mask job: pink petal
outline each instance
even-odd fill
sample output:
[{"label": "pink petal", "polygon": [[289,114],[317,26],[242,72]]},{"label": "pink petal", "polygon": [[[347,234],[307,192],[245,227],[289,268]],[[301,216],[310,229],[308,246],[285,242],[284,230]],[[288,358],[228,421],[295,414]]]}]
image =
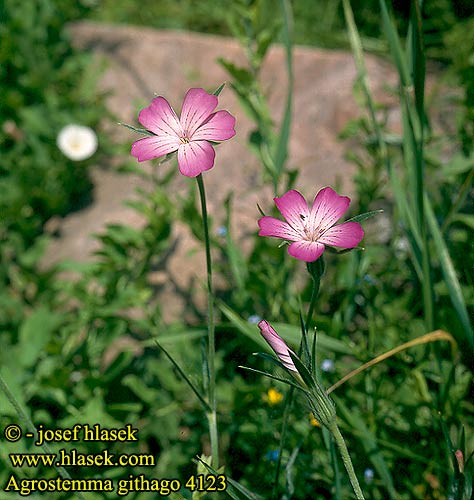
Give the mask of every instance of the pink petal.
[{"label": "pink petal", "polygon": [[289,370],[297,372],[298,371],[292,360],[290,355],[290,351],[288,347],[284,341],[271,326],[266,320],[263,320],[258,323],[258,326],[262,335],[276,354],[285,367]]},{"label": "pink petal", "polygon": [[198,140],[221,141],[229,139],[235,135],[235,119],[229,112],[222,110],[212,114],[202,125],[200,125],[192,136],[192,140]]},{"label": "pink petal", "polygon": [[269,216],[264,216],[258,220],[258,224],[260,228],[259,236],[264,236],[277,237],[293,241],[297,241],[301,239],[300,235],[286,222]]},{"label": "pink petal", "polygon": [[149,107],[141,110],[138,119],[143,126],[152,132],[159,136],[165,136],[179,138],[184,136],[178,117],[167,101],[167,100],[162,97],[158,97],[153,99]]},{"label": "pink petal", "polygon": [[350,198],[338,195],[331,187],[325,187],[319,191],[315,198],[311,209],[310,226],[313,228],[318,228],[323,232],[335,224],[347,210],[350,203]]},{"label": "pink petal", "polygon": [[178,149],[178,163],[180,172],[184,175],[190,177],[195,177],[204,171],[211,169],[214,164],[215,152],[212,146],[206,141],[192,141],[192,142],[180,145]]},{"label": "pink petal", "polygon": [[207,120],[217,105],[218,103],[218,99],[215,95],[209,94],[201,88],[192,88],[187,93],[184,100],[181,113],[180,122],[186,136],[190,139],[202,123]]},{"label": "pink petal", "polygon": [[327,245],[345,248],[353,248],[358,245],[364,236],[364,232],[360,224],[355,222],[345,222],[345,223],[333,226],[326,231],[318,240],[320,242]]},{"label": "pink petal", "polygon": [[302,195],[297,190],[290,190],[281,197],[274,198],[275,203],[280,212],[287,221],[293,228],[296,231],[303,237],[304,235],[304,229],[309,220],[309,215],[310,215],[306,201]]},{"label": "pink petal", "polygon": [[289,245],[288,249],[288,253],[292,256],[298,259],[302,260],[306,262],[312,262],[318,259],[323,253],[325,249],[324,245],[318,242],[302,241],[298,241]]},{"label": "pink petal", "polygon": [[136,157],[140,162],[160,157],[177,150],[181,142],[176,137],[168,136],[154,136],[152,137],[147,137],[139,140],[133,143],[131,151],[132,156]]}]

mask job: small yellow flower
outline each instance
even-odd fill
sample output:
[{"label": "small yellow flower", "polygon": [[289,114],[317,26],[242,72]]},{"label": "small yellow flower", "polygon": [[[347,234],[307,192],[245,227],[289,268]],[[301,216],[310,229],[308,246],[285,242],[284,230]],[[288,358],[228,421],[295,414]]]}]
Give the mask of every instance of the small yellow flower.
[{"label": "small yellow flower", "polygon": [[283,396],[280,392],[273,388],[270,388],[267,392],[266,399],[269,404],[269,405],[273,406],[279,404],[283,400]]},{"label": "small yellow flower", "polygon": [[309,414],[310,420],[310,422],[312,426],[316,427],[320,427],[320,423],[317,421],[312,412]]}]

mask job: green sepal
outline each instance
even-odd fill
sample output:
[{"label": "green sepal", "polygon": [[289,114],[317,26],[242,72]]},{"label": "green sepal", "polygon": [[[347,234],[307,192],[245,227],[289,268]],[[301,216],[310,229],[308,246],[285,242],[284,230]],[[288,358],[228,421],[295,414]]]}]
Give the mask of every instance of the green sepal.
[{"label": "green sepal", "polygon": [[257,202],[257,207],[261,215],[264,217],[266,216],[264,212],[261,207],[260,207],[258,203]]},{"label": "green sepal", "polygon": [[118,122],[118,124],[135,132],[144,135],[150,136],[154,136],[156,135],[146,129],[137,128],[128,124],[122,123],[123,122]]},{"label": "green sepal", "polygon": [[221,84],[213,93],[213,95],[218,96],[219,96],[219,95],[222,91],[225,86],[226,83],[225,82]]},{"label": "green sepal", "polygon": [[316,389],[317,385],[314,379],[309,371],[300,359],[289,349],[289,354],[294,364],[304,383],[311,389]]},{"label": "green sepal", "polygon": [[351,218],[344,222],[356,222],[358,223],[363,221],[378,214],[382,213],[385,211],[382,209],[378,209],[380,210],[376,210],[367,212],[360,214]]},{"label": "green sepal", "polygon": [[252,354],[258,357],[269,361],[286,371],[287,370],[281,361],[275,357],[271,355],[266,353],[257,352]]},{"label": "green sepal", "polygon": [[307,390],[305,388],[298,384],[288,379],[281,377],[279,377],[264,371],[240,365],[237,367],[249,371],[262,375],[263,375],[269,378],[277,381],[282,382],[291,386],[306,393],[307,395],[309,394]]},{"label": "green sepal", "polygon": [[348,253],[355,250],[358,251],[364,251],[365,249],[365,247],[361,247],[357,246],[357,247],[343,249],[339,250],[332,247],[326,247],[326,251],[330,253],[340,255]]}]

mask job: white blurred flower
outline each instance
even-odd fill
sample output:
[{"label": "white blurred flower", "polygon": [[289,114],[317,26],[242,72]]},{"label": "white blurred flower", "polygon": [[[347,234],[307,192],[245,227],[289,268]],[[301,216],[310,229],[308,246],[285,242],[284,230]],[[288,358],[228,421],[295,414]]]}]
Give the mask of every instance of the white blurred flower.
[{"label": "white blurred flower", "polygon": [[84,160],[92,156],[98,148],[98,141],[96,133],[89,127],[74,124],[70,124],[61,129],[57,137],[57,145],[64,155],[70,159],[76,161]]},{"label": "white blurred flower", "polygon": [[397,258],[405,258],[407,255],[410,249],[410,244],[407,238],[403,236],[399,238],[394,242],[394,244],[395,254]]},{"label": "white blurred flower", "polygon": [[330,359],[324,359],[321,364],[321,370],[325,372],[333,373],[335,370],[335,366],[334,361],[333,361]]}]

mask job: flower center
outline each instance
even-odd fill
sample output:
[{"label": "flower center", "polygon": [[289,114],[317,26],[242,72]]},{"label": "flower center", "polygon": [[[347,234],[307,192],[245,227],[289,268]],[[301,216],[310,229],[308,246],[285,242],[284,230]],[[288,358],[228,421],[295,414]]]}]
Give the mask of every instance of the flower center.
[{"label": "flower center", "polygon": [[189,138],[185,136],[186,137],[180,137],[180,141],[182,144],[186,144],[190,143],[190,142]]},{"label": "flower center", "polygon": [[306,240],[312,242],[316,242],[320,238],[324,231],[322,228],[318,227],[311,227],[306,220],[306,217],[302,214],[300,214],[300,218],[304,221],[303,230],[306,237]]}]

